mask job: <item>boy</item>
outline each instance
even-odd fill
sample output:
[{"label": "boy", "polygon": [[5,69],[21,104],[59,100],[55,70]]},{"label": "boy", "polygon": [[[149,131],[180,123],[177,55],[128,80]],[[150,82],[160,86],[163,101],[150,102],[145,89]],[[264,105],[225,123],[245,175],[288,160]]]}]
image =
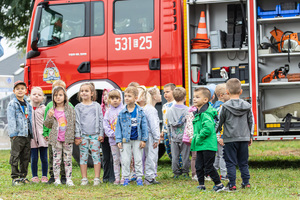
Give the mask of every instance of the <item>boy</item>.
[{"label": "boy", "polygon": [[[228,180],[227,173],[227,171],[225,161],[223,157],[223,145],[224,147],[223,140],[223,132],[221,131],[219,132],[217,132],[218,146],[218,150],[216,154],[215,163],[214,161],[214,166],[216,169],[216,170],[220,169],[221,176],[221,180]],[[229,100],[229,96],[226,92],[226,85],[224,82],[223,84],[219,84],[216,86],[215,93],[218,99],[213,106],[217,111],[219,114],[219,110],[220,110],[223,103]]]},{"label": "boy", "polygon": [[[16,96],[9,102],[7,110],[8,132],[10,137],[11,143],[11,154],[9,164],[10,162],[12,173],[11,171],[12,185],[19,185],[29,183],[29,180],[26,178],[28,170],[28,165],[30,161],[31,143],[31,139],[33,138],[32,131],[32,107],[24,98],[27,91],[27,87],[24,81],[18,81],[14,83],[14,87],[13,91]],[[19,170],[18,165],[21,165]]]},{"label": "boy", "polygon": [[[49,163],[48,163],[50,168],[49,171],[50,179],[48,180],[48,184],[54,183],[55,182],[53,170],[53,154],[52,145],[48,144],[49,154]],[[65,168],[63,158],[63,153],[61,157],[62,160],[60,168],[61,182],[62,184],[66,184]],[[66,85],[64,81],[60,80],[56,80],[52,85],[52,89],[57,86],[60,86],[66,89]],[[52,108],[53,108],[53,103],[52,101],[48,103],[45,109],[44,120],[45,122],[47,115],[48,111]],[[48,142],[48,140],[49,134],[51,130],[52,129],[46,128],[48,127],[43,126],[43,135]],[[74,108],[72,104],[69,101],[69,105],[73,107]]]},{"label": "boy", "polygon": [[191,151],[197,151],[196,166],[196,171],[198,179],[199,185],[197,188],[201,190],[206,190],[204,183],[205,180],[204,177],[205,174],[209,174],[215,185],[212,189],[217,192],[221,191],[225,189],[224,185],[221,183],[220,178],[217,171],[213,165],[215,159],[215,155],[217,150],[217,139],[215,129],[215,124],[214,119],[217,115],[216,110],[208,103],[211,96],[209,89],[204,87],[194,89],[194,93],[193,102],[197,109],[194,114],[195,118],[194,117],[193,123],[194,133],[191,145]]},{"label": "boy", "polygon": [[[171,137],[172,162],[172,167],[174,178],[178,178],[180,175],[184,174],[185,177],[189,177],[189,171],[190,163],[189,159],[190,149],[188,145],[182,142],[183,135],[185,127],[186,121],[186,116],[188,113],[188,107],[184,105],[186,98],[186,91],[183,87],[179,87],[174,89],[173,94],[176,104],[171,107],[166,114],[166,118],[169,130]],[[180,153],[182,157],[182,168],[180,170],[179,159]]]},{"label": "boy", "polygon": [[241,173],[242,181],[242,188],[250,188],[249,180],[250,176],[248,166],[248,148],[252,143],[253,117],[251,109],[251,105],[247,102],[239,98],[242,93],[241,84],[239,80],[235,78],[229,79],[226,84],[226,91],[231,99],[222,105],[219,115],[219,124],[217,128],[217,132],[221,130],[223,125],[223,141],[225,145],[224,148],[224,156],[226,164],[229,181],[227,186],[229,190],[236,190],[236,165],[238,165]]},{"label": "boy", "polygon": [[168,155],[171,160],[172,160],[171,149],[169,137],[170,137],[170,133],[168,131],[166,116],[167,111],[176,103],[173,96],[173,91],[176,87],[176,85],[172,83],[169,83],[165,85],[163,90],[164,92],[164,97],[167,101],[168,102],[164,104],[162,108],[163,122],[161,135],[160,136],[164,141],[165,148]]},{"label": "boy", "polygon": [[130,172],[130,166],[132,151],[134,158],[135,166],[135,170],[137,178],[137,185],[143,186],[142,176],[143,176],[142,158],[143,150],[141,150],[145,147],[148,137],[148,130],[146,118],[145,114],[142,108],[135,103],[138,98],[138,89],[135,87],[127,87],[124,93],[124,96],[126,107],[119,113],[115,132],[116,142],[121,152],[122,162],[122,174],[125,180],[123,185],[126,186],[129,184]]}]

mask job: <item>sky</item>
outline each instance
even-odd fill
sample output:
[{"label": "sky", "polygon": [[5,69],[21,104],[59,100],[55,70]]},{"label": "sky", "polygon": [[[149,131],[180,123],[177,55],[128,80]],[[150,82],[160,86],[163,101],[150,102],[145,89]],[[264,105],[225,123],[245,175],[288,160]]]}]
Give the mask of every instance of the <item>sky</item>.
[{"label": "sky", "polygon": [[17,52],[16,48],[12,47],[14,46],[9,47],[9,43],[10,44],[8,40],[5,39],[7,38],[3,38],[1,41],[1,44],[4,49],[4,54],[1,58],[0,56],[0,61],[12,55]]}]

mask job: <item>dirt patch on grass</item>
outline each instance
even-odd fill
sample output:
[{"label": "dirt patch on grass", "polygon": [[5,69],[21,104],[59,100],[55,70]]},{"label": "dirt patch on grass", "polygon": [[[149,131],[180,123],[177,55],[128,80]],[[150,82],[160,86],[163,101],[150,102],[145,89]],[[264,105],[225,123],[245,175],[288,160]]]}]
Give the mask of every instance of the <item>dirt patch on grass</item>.
[{"label": "dirt patch on grass", "polygon": [[295,149],[297,150],[293,149],[294,150],[285,149],[287,150],[276,151],[268,150],[263,152],[263,153],[255,155],[256,156],[289,156],[291,155],[296,156],[300,156],[300,149]]}]

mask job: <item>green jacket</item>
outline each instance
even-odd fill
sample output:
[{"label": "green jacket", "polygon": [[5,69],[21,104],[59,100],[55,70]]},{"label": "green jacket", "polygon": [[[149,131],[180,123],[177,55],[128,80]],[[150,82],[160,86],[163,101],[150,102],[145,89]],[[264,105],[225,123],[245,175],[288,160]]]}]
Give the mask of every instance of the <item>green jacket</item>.
[{"label": "green jacket", "polygon": [[[48,103],[45,109],[44,120],[45,122],[47,115],[48,111],[53,107],[53,101],[52,101]],[[52,130],[43,125],[43,136],[45,137],[49,137],[49,134],[50,132]],[[69,105],[73,107],[74,109],[74,107],[69,101]]]},{"label": "green jacket", "polygon": [[191,146],[191,151],[206,151],[204,150],[216,151],[218,150],[217,145],[217,138],[215,130],[215,123],[214,119],[217,115],[217,111],[210,105],[209,104],[205,104],[200,110],[201,111],[195,111],[195,117],[193,121],[193,126],[194,132],[192,141]]}]

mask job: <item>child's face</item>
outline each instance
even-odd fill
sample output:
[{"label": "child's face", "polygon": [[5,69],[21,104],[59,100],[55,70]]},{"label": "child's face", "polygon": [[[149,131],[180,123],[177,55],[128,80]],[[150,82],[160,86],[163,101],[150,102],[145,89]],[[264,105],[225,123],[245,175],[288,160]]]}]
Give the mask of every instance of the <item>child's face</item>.
[{"label": "child's face", "polygon": [[108,100],[110,100],[110,104],[114,107],[116,108],[120,105],[121,101],[121,98],[117,97],[113,97]]},{"label": "child's face", "polygon": [[37,104],[41,104],[44,98],[44,95],[42,91],[38,89],[33,89],[31,93],[30,98],[32,102]]},{"label": "child's face", "polygon": [[103,101],[106,106],[108,103],[108,93],[106,89],[103,93]]},{"label": "child's face", "polygon": [[63,90],[59,90],[58,92],[54,94],[54,102],[57,104],[63,104],[65,100],[65,98]]},{"label": "child's face", "polygon": [[160,102],[163,100],[161,99],[162,97],[159,91],[156,91],[156,93],[153,97],[154,100],[159,103]]},{"label": "child's face", "polygon": [[201,91],[196,91],[198,92],[194,92],[193,101],[194,106],[199,107],[197,108],[201,107],[208,102],[208,98],[203,95]]},{"label": "child's face", "polygon": [[127,105],[134,104],[137,100],[138,97],[133,94],[134,93],[128,92],[124,94],[124,100]]},{"label": "child's face", "polygon": [[88,85],[84,85],[82,86],[81,87],[80,92],[80,96],[83,102],[84,101],[90,101],[93,94],[91,91],[90,87]]},{"label": "child's face", "polygon": [[173,100],[173,90],[172,92],[171,87],[165,87],[164,90],[164,98],[169,102]]},{"label": "child's face", "polygon": [[21,84],[20,84],[16,86],[13,91],[17,98],[19,99],[23,99],[25,95],[27,90],[25,86]]}]

